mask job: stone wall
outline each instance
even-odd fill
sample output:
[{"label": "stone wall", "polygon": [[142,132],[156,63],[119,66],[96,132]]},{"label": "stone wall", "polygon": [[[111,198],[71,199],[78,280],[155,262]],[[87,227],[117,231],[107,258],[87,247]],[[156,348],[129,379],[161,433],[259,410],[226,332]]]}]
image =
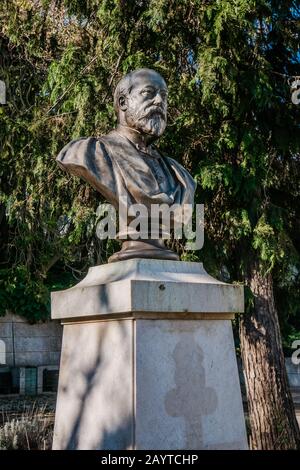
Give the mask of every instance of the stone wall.
[{"label": "stone wall", "polygon": [[62,327],[58,321],[51,321],[43,323],[30,324],[18,315],[8,314],[0,319],[1,360],[2,365],[13,367],[40,366],[59,366],[62,336]]},{"label": "stone wall", "polygon": [[291,388],[300,388],[300,364],[297,365],[292,363],[291,358],[286,358],[285,361],[288,377]]}]

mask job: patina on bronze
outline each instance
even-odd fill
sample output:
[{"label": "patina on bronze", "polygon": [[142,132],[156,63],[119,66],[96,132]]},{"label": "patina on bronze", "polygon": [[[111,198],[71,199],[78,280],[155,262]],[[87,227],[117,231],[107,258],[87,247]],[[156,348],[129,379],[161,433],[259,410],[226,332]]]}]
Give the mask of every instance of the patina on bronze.
[{"label": "patina on bronze", "polygon": [[[162,76],[153,70],[144,68],[134,71],[125,76],[117,85],[114,96],[114,105],[118,120],[117,127],[105,136],[82,138],[73,141],[66,145],[58,155],[57,160],[61,167],[71,173],[81,177],[90,184],[110,202],[118,210],[120,197],[126,197],[128,206],[135,204],[145,204],[150,215],[151,204],[166,204],[170,206],[174,204],[193,204],[194,199],[195,183],[190,174],[176,161],[171,158],[161,155],[154,143],[162,134],[166,128],[167,118],[167,86]],[[133,258],[149,258],[178,260],[178,255],[165,247],[163,239],[131,240],[129,236],[122,244],[122,249],[110,258],[108,262]]]}]

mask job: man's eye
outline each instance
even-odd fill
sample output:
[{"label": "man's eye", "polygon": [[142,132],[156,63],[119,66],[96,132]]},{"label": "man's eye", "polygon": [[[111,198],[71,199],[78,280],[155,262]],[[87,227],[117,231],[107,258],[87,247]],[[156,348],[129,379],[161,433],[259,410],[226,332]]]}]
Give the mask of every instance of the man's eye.
[{"label": "man's eye", "polygon": [[142,93],[144,95],[149,96],[154,93],[153,92],[152,90],[143,90]]}]

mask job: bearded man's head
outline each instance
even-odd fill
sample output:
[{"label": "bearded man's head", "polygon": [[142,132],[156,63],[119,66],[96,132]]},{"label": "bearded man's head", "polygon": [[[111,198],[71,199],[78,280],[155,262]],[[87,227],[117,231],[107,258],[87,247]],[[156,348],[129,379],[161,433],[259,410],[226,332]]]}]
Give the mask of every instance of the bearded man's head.
[{"label": "bearded man's head", "polygon": [[156,138],[160,137],[163,133],[166,127],[167,119],[167,86],[160,74],[150,69],[143,68],[132,72],[126,75],[117,85],[114,95],[114,104],[118,119],[118,123],[134,129],[143,134],[147,134]]}]

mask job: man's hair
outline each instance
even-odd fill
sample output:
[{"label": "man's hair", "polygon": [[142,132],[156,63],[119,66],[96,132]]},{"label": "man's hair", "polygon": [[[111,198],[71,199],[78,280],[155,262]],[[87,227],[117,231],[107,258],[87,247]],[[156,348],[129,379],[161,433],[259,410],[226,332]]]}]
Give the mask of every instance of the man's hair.
[{"label": "man's hair", "polygon": [[122,95],[123,96],[127,97],[131,92],[133,85],[133,80],[136,75],[146,73],[154,73],[160,76],[161,75],[157,72],[151,69],[146,68],[142,68],[133,71],[124,76],[118,83],[115,89],[114,94],[114,108],[117,115],[118,115],[119,111],[119,99]]},{"label": "man's hair", "polygon": [[124,76],[118,83],[115,89],[114,94],[114,108],[116,113],[118,114],[119,108],[119,98],[122,96],[128,96],[130,93],[132,89],[132,81],[133,75],[138,71],[133,71]]}]

